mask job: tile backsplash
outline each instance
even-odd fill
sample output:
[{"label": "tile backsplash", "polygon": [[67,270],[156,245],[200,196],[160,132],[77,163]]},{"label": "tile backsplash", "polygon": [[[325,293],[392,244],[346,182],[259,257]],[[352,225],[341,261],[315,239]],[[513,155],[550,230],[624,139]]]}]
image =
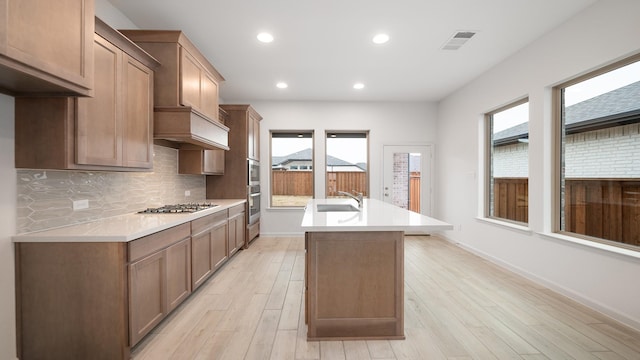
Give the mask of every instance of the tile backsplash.
[{"label": "tile backsplash", "polygon": [[[204,201],[206,196],[205,175],[178,175],[177,170],[177,149],[154,145],[154,167],[152,172],[118,172],[51,170],[17,170],[17,233],[32,232],[134,212],[150,207],[156,207],[168,204]],[[73,211],[73,201],[86,199],[89,203],[88,209]],[[189,191],[191,196],[185,196],[185,191]]]}]

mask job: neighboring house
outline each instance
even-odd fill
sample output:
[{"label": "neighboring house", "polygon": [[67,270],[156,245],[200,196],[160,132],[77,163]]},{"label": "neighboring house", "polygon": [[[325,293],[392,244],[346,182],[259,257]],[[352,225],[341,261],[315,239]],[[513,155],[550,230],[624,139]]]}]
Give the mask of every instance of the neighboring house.
[{"label": "neighboring house", "polygon": [[[312,149],[308,148],[285,156],[272,156],[272,169],[277,170],[300,171],[309,171],[313,169],[312,154]],[[366,171],[366,164],[362,163],[354,164],[332,156],[327,156],[327,172],[362,172]]]},{"label": "neighboring house", "polygon": [[[565,177],[570,178],[640,178],[640,105],[640,81],[626,86],[567,107],[565,111],[566,125],[565,154]],[[493,177],[528,177],[528,122],[500,131],[494,135]],[[609,161],[613,157],[617,161]]]}]

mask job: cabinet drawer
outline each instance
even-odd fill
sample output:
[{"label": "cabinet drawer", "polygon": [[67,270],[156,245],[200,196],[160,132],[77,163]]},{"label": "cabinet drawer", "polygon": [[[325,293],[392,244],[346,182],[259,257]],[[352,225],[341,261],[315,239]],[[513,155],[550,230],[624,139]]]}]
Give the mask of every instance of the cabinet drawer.
[{"label": "cabinet drawer", "polygon": [[227,222],[228,212],[227,210],[223,210],[191,221],[191,234],[196,235],[213,227],[221,222]]},{"label": "cabinet drawer", "polygon": [[129,242],[129,252],[128,261],[134,261],[158,251],[178,241],[190,236],[190,228],[189,223],[185,223],[136,240]]},{"label": "cabinet drawer", "polygon": [[231,218],[243,212],[245,212],[245,204],[243,203],[244,204],[237,205],[228,209],[229,213],[229,218]]}]

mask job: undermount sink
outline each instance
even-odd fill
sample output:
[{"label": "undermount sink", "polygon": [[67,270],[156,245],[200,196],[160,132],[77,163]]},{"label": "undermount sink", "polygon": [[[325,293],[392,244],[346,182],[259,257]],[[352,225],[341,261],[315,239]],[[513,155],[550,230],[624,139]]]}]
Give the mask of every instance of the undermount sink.
[{"label": "undermount sink", "polygon": [[360,210],[359,209],[349,204],[317,204],[317,211],[320,212],[357,212]]}]

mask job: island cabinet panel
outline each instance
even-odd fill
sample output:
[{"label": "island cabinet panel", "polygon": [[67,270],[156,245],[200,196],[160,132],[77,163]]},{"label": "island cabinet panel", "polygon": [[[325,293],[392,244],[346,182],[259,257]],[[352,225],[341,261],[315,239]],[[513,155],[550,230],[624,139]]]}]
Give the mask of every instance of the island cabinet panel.
[{"label": "island cabinet panel", "polygon": [[308,325],[308,340],[352,339],[404,339],[403,309],[404,303],[403,267],[404,251],[403,241],[404,233],[399,231],[368,232],[306,232],[307,257],[308,261],[306,272],[306,318]]},{"label": "island cabinet panel", "polygon": [[92,95],[94,69],[92,41],[94,30],[94,0],[73,0],[61,1],[39,0],[0,0],[0,91],[11,95],[40,94],[72,95],[87,96]]},{"label": "island cabinet panel", "polygon": [[16,304],[18,347],[18,357],[23,360],[38,359],[129,359],[128,323],[129,319],[128,306],[127,243],[68,242],[70,243],[16,243]]}]

